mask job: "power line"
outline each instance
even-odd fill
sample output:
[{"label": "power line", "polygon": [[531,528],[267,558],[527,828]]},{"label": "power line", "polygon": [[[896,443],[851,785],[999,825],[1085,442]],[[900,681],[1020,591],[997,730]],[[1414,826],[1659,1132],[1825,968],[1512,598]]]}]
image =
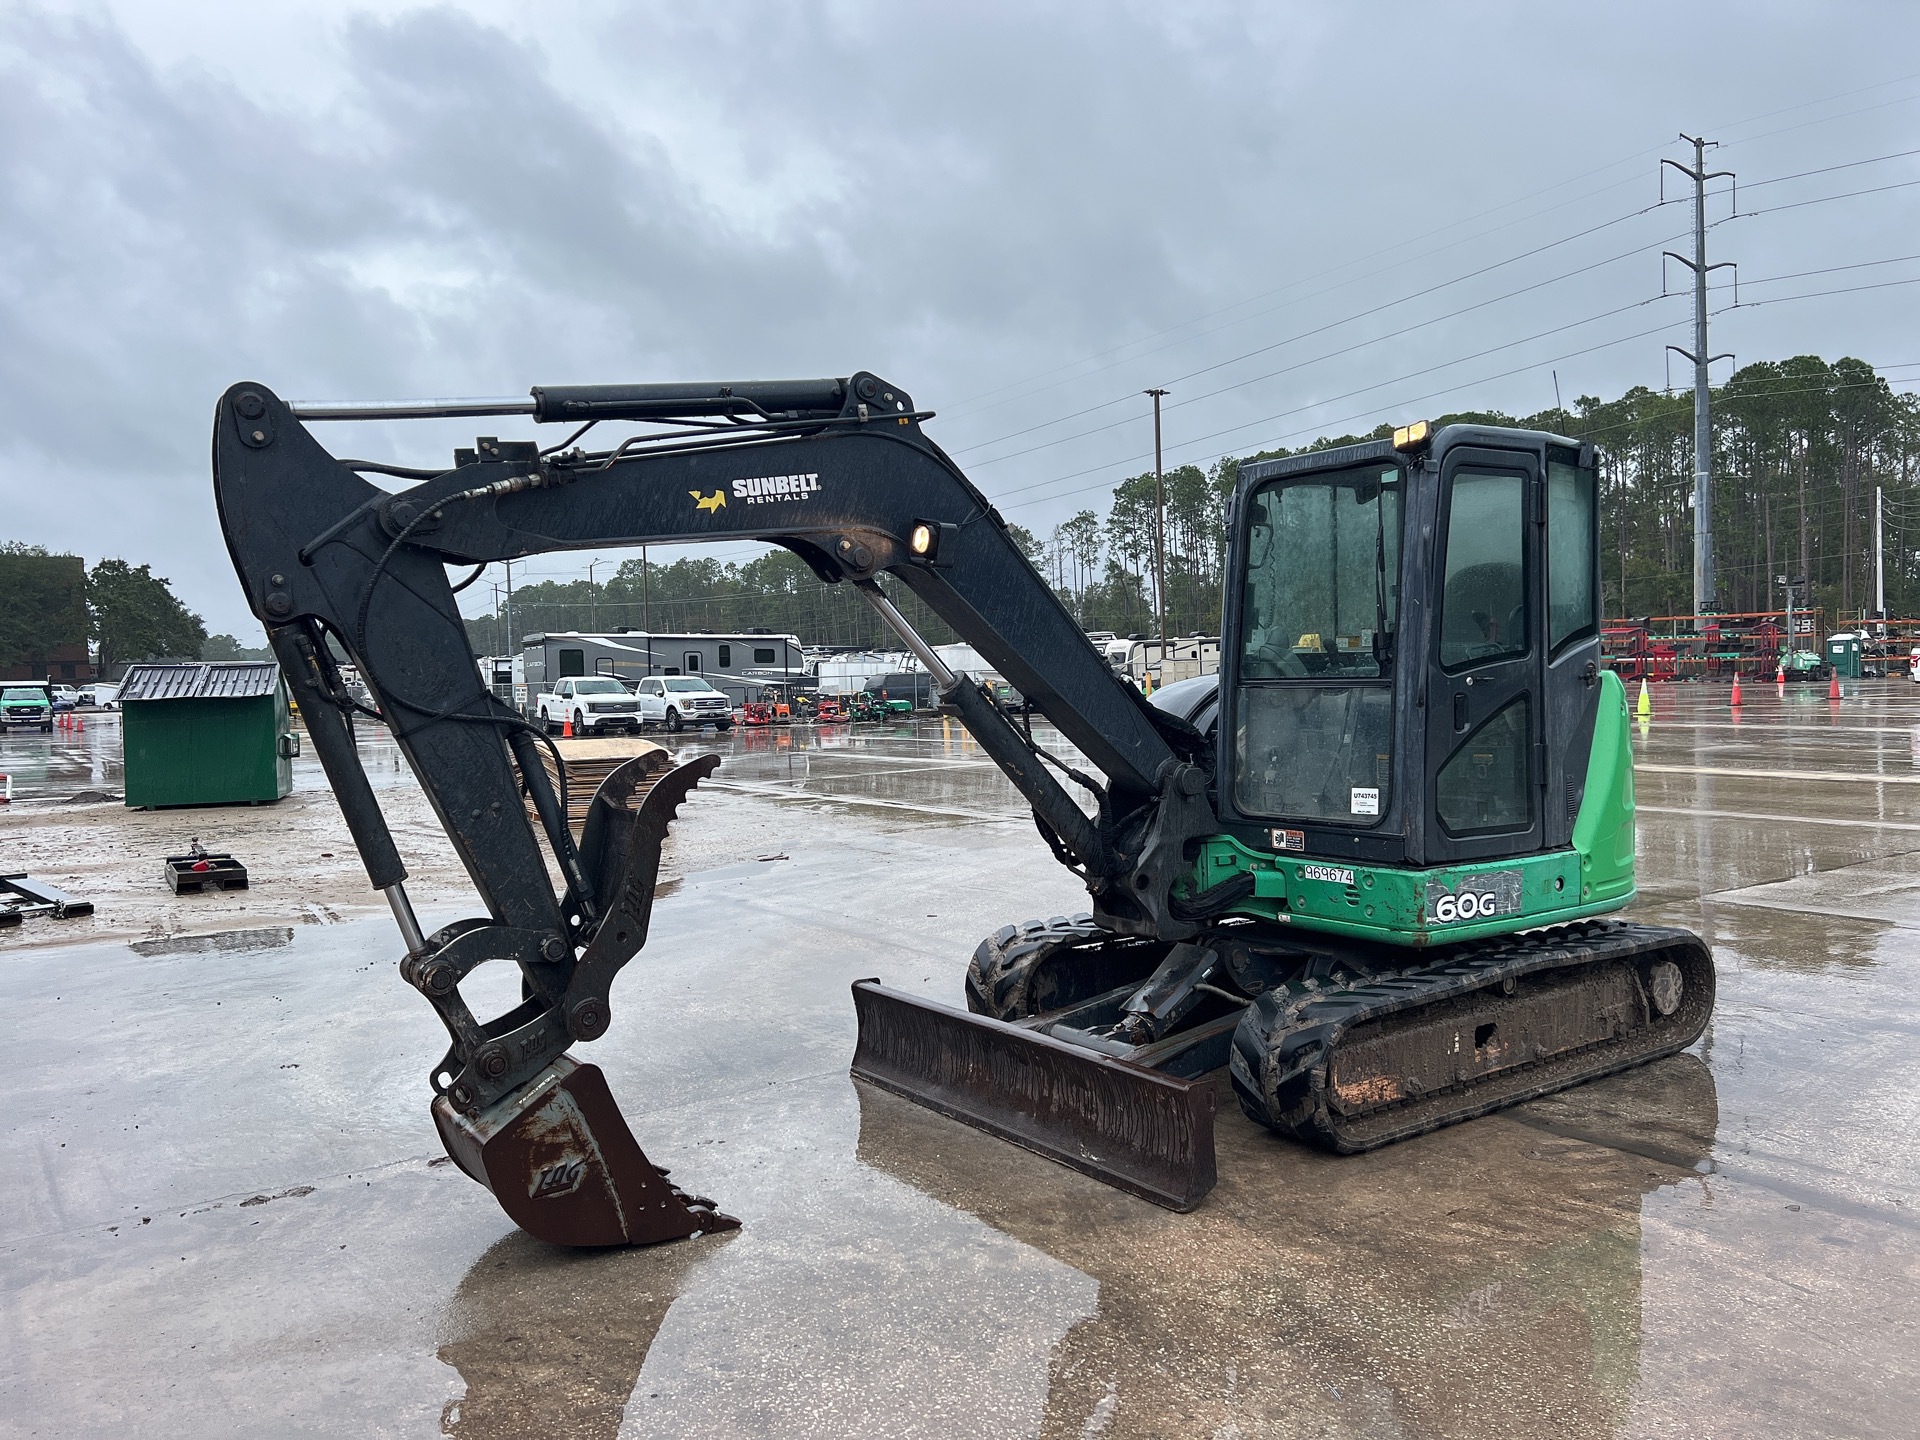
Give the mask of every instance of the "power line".
[{"label": "power line", "polygon": [[1770,297],[1752,301],[1741,301],[1736,304],[1723,307],[1716,314],[1739,309],[1750,309],[1791,301],[1873,291],[1920,283],[1920,276],[1906,279],[1882,282],[1873,284],[1838,288],[1792,295]]},{"label": "power line", "polygon": [[[1540,246],[1520,254],[1355,313],[1173,378],[1168,384],[1178,384],[1312,336],[1327,332],[1487,274],[1652,212],[1668,202],[1658,202]],[[1635,250],[1581,267],[1499,296],[1362,343],[1362,345],[1402,336],[1424,326],[1441,323],[1472,311],[1590,271],[1641,252]],[[955,455],[966,455],[1015,438],[1047,429],[1127,402],[1133,395],[1124,395],[1025,427],[1019,430],[956,450]],[[1128,422],[1121,420],[1015,451],[970,462],[973,468],[980,468],[1109,430]],[[1742,212],[1728,219],[1756,216],[1776,211],[1860,196],[1920,184],[1920,179],[1782,205],[1760,210]],[[1831,166],[1790,176],[1783,176],[1749,185],[1749,189],[1811,175],[1920,154],[1920,150],[1911,150]],[[1258,383],[1302,367],[1296,365],[1185,399],[1168,408],[1197,403],[1243,386]],[[1312,363],[1346,354],[1362,346],[1357,345],[1319,357]],[[1788,277],[1782,276],[1748,283],[1767,283]],[[1821,271],[1800,272],[1810,275]],[[1896,263],[1885,261],[1871,264]]]},{"label": "power line", "polygon": [[1749,183],[1745,188],[1751,190],[1803,178],[1919,155],[1920,149],[1912,149],[1886,155],[1832,165]]},{"label": "power line", "polygon": [[[1173,378],[1168,385],[1184,382],[1313,336],[1333,330],[1474,279],[1641,216],[1660,208],[1660,202],[1553,241],[1517,255],[1338,319]],[[1644,253],[1644,246],[1561,274],[1508,293],[1423,322],[1388,336],[1376,337],[1365,344],[1406,334],[1422,326],[1440,323],[1471,311]],[[962,455],[1124,403],[1134,397],[1128,395],[1115,398],[1064,416],[1053,418],[1011,433],[956,450],[955,455]],[[1094,430],[976,462],[976,467],[995,463],[1099,431]],[[1178,403],[1190,404],[1288,371],[1283,370],[1241,382],[1222,390],[1211,391]],[[1336,350],[1333,355],[1349,352]]]},{"label": "power line", "polygon": [[[1540,366],[1553,364],[1668,331],[1674,328],[1671,322],[1648,329],[1526,364],[1509,370],[1458,383],[1423,395],[1408,397],[1392,403],[1403,407],[1442,397],[1473,386],[1486,384],[1518,374],[1537,370]],[[1306,405],[1197,437],[1172,448],[1182,449],[1192,445],[1198,445],[1227,434],[1278,420],[1377,389],[1451,367],[1475,356],[1467,356],[1448,361],[1384,382]],[[1252,448],[1260,451],[1276,446],[1281,442],[1318,429],[1322,430],[1367,418],[1378,413],[1380,406],[1337,419],[1317,422],[1314,427],[1281,435]],[[1108,471],[1142,457],[1134,456],[1125,460],[1098,465],[1022,488],[1031,489],[1046,485],[1061,483],[1103,470]],[[997,506],[1002,509],[1018,509],[1107,488],[1104,484],[1096,484],[1050,496],[1042,496],[1007,506]],[[1228,458],[1234,451],[1222,451],[1202,458],[1208,460]],[[1667,297],[1653,297],[1636,305],[1622,308],[1632,309]],[[1021,493],[1014,491],[1005,493]],[[1558,327],[1564,329],[1573,327]]]},{"label": "power line", "polygon": [[1795,202],[1772,206],[1757,210],[1743,211],[1714,223],[1723,224],[1736,219],[1748,219],[1769,214],[1868,195],[1877,194],[1920,185],[1920,177],[1911,180]]},{"label": "power line", "polygon": [[[947,413],[956,418],[979,411],[969,411],[964,408],[977,400],[987,398],[1008,390],[1030,393],[1026,388],[1034,382],[1093,361],[1105,358],[1127,348],[1172,334],[1191,325],[1203,323],[1207,320],[1288,290],[1338,273],[1342,270],[1394,252],[1417,242],[1416,239],[1410,239],[1377,250],[1299,280],[1293,281],[1203,314],[1194,318],[1107,349],[1046,371],[1039,372],[1022,380],[1013,381],[956,401],[948,408]],[[1550,194],[1580,181],[1637,162],[1665,147],[1664,143],[1651,146],[1602,165],[1566,178],[1551,185],[1491,208],[1482,210],[1473,215],[1426,232],[1419,238],[1424,239],[1455,229],[1472,221]],[[1796,113],[1802,110],[1882,89],[1920,79],[1920,71],[1909,75],[1848,90],[1774,110],[1713,127],[1723,132],[1737,129],[1745,125],[1786,114]],[[1748,144],[1759,139],[1843,118],[1853,114],[1865,113],[1891,105],[1906,103],[1915,99],[1920,99],[1920,95],[1898,98],[1838,115],[1823,117],[1793,125],[1727,142],[1730,145]],[[1489,231],[1484,231],[1466,239],[1482,238],[1487,234],[1495,233],[1499,229],[1509,228],[1511,224],[1520,223],[1572,203],[1601,194],[1632,182],[1633,176],[1627,180],[1603,187],[1529,216],[1525,216]],[[1435,250],[1424,252],[1408,259],[1418,259],[1465,242],[1461,240]]]},{"label": "power line", "polygon": [[[1026,388],[1035,380],[1045,379],[1054,374],[1116,354],[1122,350],[1173,334],[1178,331],[1282,293],[1337,274],[1341,271],[1405,248],[1411,245],[1503,210],[1550,193],[1580,179],[1607,171],[1642,158],[1652,151],[1642,151],[1561,182],[1512,201],[1477,212],[1473,215],[1427,231],[1421,235],[1377,250],[1368,254],[1273,288],[1164,329],[1048,371],[1041,372],[1027,380],[1012,382],[958,401],[944,412],[955,418],[978,414],[1005,402],[1001,401],[969,411],[962,408],[976,400],[999,394],[1006,390],[1016,390],[1021,393],[1008,399],[1024,398],[1078,379],[1088,378],[1088,375],[1072,376],[1036,391]],[[1379,269],[1356,276],[1287,302],[1281,306],[1233,321],[1214,329],[1181,339],[1134,356],[1126,357],[1089,374],[1101,373],[1116,366],[1204,336],[1264,314],[1269,314],[1307,299],[1312,299],[1336,289],[1389,272],[1415,260],[1427,258],[1445,251],[1554,212],[1634,182],[1638,177],[1629,178],[1588,192],[1557,204],[1448,243],[1416,254]]]}]

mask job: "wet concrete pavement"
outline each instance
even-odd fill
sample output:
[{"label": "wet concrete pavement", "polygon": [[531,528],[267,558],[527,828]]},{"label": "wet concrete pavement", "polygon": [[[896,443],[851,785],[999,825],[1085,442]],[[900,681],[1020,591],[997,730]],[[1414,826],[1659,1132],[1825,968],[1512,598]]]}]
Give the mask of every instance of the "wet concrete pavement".
[{"label": "wet concrete pavement", "polygon": [[[256,925],[227,940],[0,949],[0,986],[16,1026],[1,1072],[10,1098],[0,1155],[0,1434],[1390,1436],[1907,1435],[1920,1391],[1920,1158],[1912,1075],[1920,937],[1920,688],[1888,681],[1840,704],[1754,689],[1736,720],[1721,690],[1661,691],[1639,749],[1641,915],[1702,930],[1721,970],[1719,1011],[1696,1053],[1364,1157],[1330,1158],[1276,1140],[1222,1106],[1218,1190],[1196,1214],[1176,1217],[850,1080],[851,980],[866,975],[957,1003],[966,953],[1005,920],[1081,908],[1003,782],[952,727],[732,736],[726,766],[681,814],[682,880],[657,906],[651,943],[616,984],[611,1034],[591,1047],[651,1157],[746,1221],[741,1232],[638,1252],[562,1254],[516,1233],[486,1193],[437,1159],[424,1075],[445,1044],[430,1011],[393,976],[398,945],[387,923]],[[427,919],[471,913],[450,896]]]}]

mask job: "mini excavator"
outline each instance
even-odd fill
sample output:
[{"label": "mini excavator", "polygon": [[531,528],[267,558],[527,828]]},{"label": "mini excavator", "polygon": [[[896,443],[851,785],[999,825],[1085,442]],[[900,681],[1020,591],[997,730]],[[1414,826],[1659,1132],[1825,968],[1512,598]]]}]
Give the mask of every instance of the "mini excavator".
[{"label": "mini excavator", "polygon": [[[433,1118],[450,1155],[529,1233],[563,1245],[651,1243],[737,1223],[646,1161],[599,1070],[567,1052],[608,1032],[612,979],[646,942],[662,842],[677,809],[720,757],[659,769],[657,756],[625,762],[600,784],[575,839],[565,765],[540,728],[492,693],[475,667],[448,570],[570,549],[753,538],[786,547],[826,583],[854,586],[931,675],[942,700],[1019,790],[1052,854],[1086,883],[1090,912],[1006,927],[980,944],[965,975],[966,1011],[857,982],[854,1074],[1172,1209],[1191,1210],[1214,1184],[1215,1077],[1223,1068],[1245,1113],[1282,1136],[1340,1152],[1361,1152],[1682,1050],[1703,1031],[1715,998],[1713,958],[1695,934],[1607,919],[1635,897],[1633,781],[1625,691],[1601,662],[1596,473],[1592,446],[1543,432],[1459,425],[1241,466],[1231,505],[1221,668],[1214,694],[1182,713],[1149,702],[1112,670],[1020,550],[996,511],[922,428],[930,413],[879,375],[813,381],[539,387],[523,398],[350,405],[286,403],[261,384],[235,384],[217,405],[213,452],[219,518],[241,583],[276,652],[374,887],[386,894],[406,946],[399,972],[440,1014],[451,1045],[431,1074]],[[478,889],[487,914],[424,935],[404,891],[405,868],[354,750],[356,711],[391,730]],[[485,416],[574,427],[557,445],[483,437],[442,472],[334,457],[309,428],[322,423]],[[913,593],[1024,697],[1021,714],[1002,714],[976,677],[951,671],[889,598],[888,585]],[[489,960],[519,967],[523,1002],[484,1021],[462,1000],[462,980]],[[588,449],[586,432],[618,424],[634,432]],[[372,706],[342,683],[342,664],[356,666]]]}]

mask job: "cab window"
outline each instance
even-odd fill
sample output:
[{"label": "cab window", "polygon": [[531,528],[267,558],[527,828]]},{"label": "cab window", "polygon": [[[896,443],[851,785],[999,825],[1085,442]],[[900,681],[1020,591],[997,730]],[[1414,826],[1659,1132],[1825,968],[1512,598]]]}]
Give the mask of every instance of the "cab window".
[{"label": "cab window", "polygon": [[1454,475],[1448,509],[1445,576],[1441,612],[1440,662],[1443,669],[1453,671],[1519,656],[1529,649],[1525,581],[1525,479],[1520,475],[1462,471]]},{"label": "cab window", "polygon": [[1370,827],[1380,824],[1391,803],[1393,674],[1403,522],[1403,478],[1398,464],[1372,464],[1277,479],[1249,494],[1241,613],[1244,636],[1234,717],[1236,806],[1243,814]]},{"label": "cab window", "polygon": [[1550,651],[1557,651],[1568,641],[1592,635],[1598,628],[1594,562],[1595,506],[1595,475],[1593,470],[1551,460],[1548,465],[1547,571]]}]

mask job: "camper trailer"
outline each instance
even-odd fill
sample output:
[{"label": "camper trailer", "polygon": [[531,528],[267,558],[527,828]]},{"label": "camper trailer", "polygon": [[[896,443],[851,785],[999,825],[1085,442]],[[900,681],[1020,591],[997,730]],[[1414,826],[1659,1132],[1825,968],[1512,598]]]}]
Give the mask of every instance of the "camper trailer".
[{"label": "camper trailer", "polygon": [[736,706],[756,697],[768,682],[803,677],[807,668],[797,636],[766,634],[661,633],[625,630],[605,633],[555,632],[525,636],[522,649],[523,683],[530,695],[568,676],[610,676],[633,686],[648,676],[698,675],[727,695]]}]

